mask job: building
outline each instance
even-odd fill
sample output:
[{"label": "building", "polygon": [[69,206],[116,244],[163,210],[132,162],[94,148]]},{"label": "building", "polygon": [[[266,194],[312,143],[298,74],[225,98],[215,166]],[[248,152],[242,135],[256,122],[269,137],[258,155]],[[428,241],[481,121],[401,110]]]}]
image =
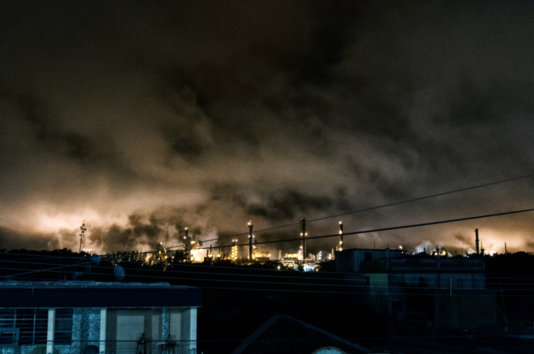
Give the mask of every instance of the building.
[{"label": "building", "polygon": [[401,285],[438,289],[450,288],[455,289],[486,289],[485,264],[483,258],[450,257],[423,255],[406,255],[400,250],[378,249],[351,249],[336,253],[336,270],[343,272],[353,272],[366,273],[368,278],[368,284],[374,279],[380,279],[382,289],[386,283],[388,288],[397,285]]},{"label": "building", "polygon": [[384,267],[388,264],[390,259],[402,257],[402,250],[378,249],[348,249],[335,252],[336,266],[337,271],[346,272],[362,272],[362,267],[369,266],[375,262],[377,266],[379,265]]},{"label": "building", "polygon": [[0,282],[0,353],[44,353],[48,354],[91,353],[196,353],[197,308],[201,305],[200,292],[198,288],[183,286],[172,286],[166,283],[145,284],[137,283],[72,282]]},{"label": "building", "polygon": [[431,323],[436,329],[457,328],[478,328],[486,326],[495,326],[497,321],[495,292],[486,288],[486,272],[484,259],[480,257],[446,257],[442,255],[406,255],[400,250],[378,249],[350,249],[336,253],[336,268],[338,272],[360,273],[365,277],[370,303],[378,312],[388,313],[395,321],[407,323],[416,318],[421,319],[420,323]]}]

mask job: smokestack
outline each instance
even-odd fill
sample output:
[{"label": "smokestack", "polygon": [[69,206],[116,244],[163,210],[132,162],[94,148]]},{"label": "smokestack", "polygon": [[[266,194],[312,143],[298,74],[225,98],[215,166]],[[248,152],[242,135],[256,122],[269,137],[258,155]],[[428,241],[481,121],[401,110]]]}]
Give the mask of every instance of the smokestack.
[{"label": "smokestack", "polygon": [[340,236],[339,238],[338,251],[342,251],[343,249],[343,222],[341,221],[338,222],[338,226],[339,228],[338,233]]},{"label": "smokestack", "polygon": [[249,233],[249,260],[252,261],[253,259],[253,245],[254,239],[253,228],[253,224],[251,220],[248,221]]},{"label": "smokestack", "polygon": [[189,261],[190,259],[191,251],[192,247],[192,243],[190,238],[189,235],[188,227],[185,227],[184,230],[184,235],[183,239],[184,247],[184,253],[185,259]]},{"label": "smokestack", "polygon": [[302,252],[302,258],[305,259],[306,257],[306,242],[305,238],[306,238],[308,234],[306,231],[306,219],[304,218],[302,218],[300,222],[300,237],[301,241],[300,244],[300,249]]},{"label": "smokestack", "polygon": [[478,228],[475,229],[475,234],[476,238],[475,236],[476,253],[478,255],[480,254],[479,243],[479,239]]}]

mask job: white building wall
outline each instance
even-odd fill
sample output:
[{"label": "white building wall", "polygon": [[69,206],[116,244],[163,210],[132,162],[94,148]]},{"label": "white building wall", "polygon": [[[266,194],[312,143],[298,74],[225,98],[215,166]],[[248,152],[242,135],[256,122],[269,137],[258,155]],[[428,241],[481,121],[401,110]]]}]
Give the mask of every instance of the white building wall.
[{"label": "white building wall", "polygon": [[[73,312],[72,341],[70,345],[57,345],[54,340],[56,309],[48,309],[47,343],[39,345],[7,346],[0,347],[0,354],[28,354],[32,353],[65,354],[83,353],[88,346],[93,346],[95,350],[102,354],[136,353],[137,343],[143,333],[145,333],[147,353],[196,353],[197,308],[163,308],[141,309],[136,308],[122,309],[90,308],[75,308]],[[174,344],[170,346],[166,341],[168,333]],[[170,348],[174,346],[174,351]]]}]

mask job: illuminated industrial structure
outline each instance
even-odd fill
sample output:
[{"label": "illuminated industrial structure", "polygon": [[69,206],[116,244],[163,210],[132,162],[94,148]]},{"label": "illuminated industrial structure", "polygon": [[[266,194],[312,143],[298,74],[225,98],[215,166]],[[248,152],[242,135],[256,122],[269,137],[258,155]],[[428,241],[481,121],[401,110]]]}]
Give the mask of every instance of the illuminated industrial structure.
[{"label": "illuminated industrial structure", "polygon": [[286,260],[298,260],[300,256],[300,253],[286,253],[283,259]]},{"label": "illuminated industrial structure", "polygon": [[343,251],[343,223],[344,222],[340,221],[338,223],[339,230],[338,228],[339,240],[339,242],[337,247],[337,251]]},{"label": "illuminated industrial structure", "polygon": [[252,220],[250,220],[248,221],[249,233],[248,237],[249,239],[249,260],[252,261],[254,257],[254,242],[253,225]]},{"label": "illuminated industrial structure", "polygon": [[212,260],[213,258],[212,245],[210,245],[209,249],[207,251],[207,256],[206,256],[208,260]]},{"label": "illuminated industrial structure", "polygon": [[238,254],[238,241],[237,239],[233,239],[232,241],[231,256],[231,260],[235,262],[236,260],[237,262]]},{"label": "illuminated industrial structure", "polygon": [[253,255],[253,259],[256,261],[261,262],[270,260],[271,256],[272,255],[268,252],[262,252],[255,250],[254,249]]},{"label": "illuminated industrial structure", "polygon": [[169,254],[166,248],[164,247],[162,242],[160,242],[157,246],[155,252],[150,256],[148,253],[144,262],[150,265],[159,265],[163,266],[163,270],[167,270],[166,269],[169,265],[173,259],[173,257],[169,255]]},{"label": "illuminated industrial structure", "polygon": [[192,240],[189,236],[189,232],[188,227],[185,227],[184,230],[183,242],[184,244],[184,257],[189,260],[191,255],[192,244]]},{"label": "illuminated industrial structure", "polygon": [[300,264],[306,257],[306,236],[307,238],[308,234],[306,231],[306,219],[302,218],[300,222],[300,240],[299,251],[299,255],[298,259]]},{"label": "illuminated industrial structure", "polygon": [[[306,264],[316,264],[335,259],[334,251],[343,251],[343,238],[344,234],[342,221],[338,221],[338,232],[339,238],[331,252],[319,252],[316,256],[315,252],[308,254],[307,244],[308,232],[305,218],[300,219],[300,229],[298,241],[298,249],[294,250],[286,250],[282,249],[276,250],[277,255],[272,254],[273,250],[263,249],[258,249],[256,245],[256,240],[254,232],[254,224],[252,220],[247,221],[248,231],[248,243],[239,243],[239,239],[235,238],[231,240],[232,244],[224,246],[219,240],[218,245],[210,242],[203,246],[203,242],[196,237],[187,226],[183,228],[183,235],[181,231],[179,237],[184,247],[183,251],[176,251],[174,257],[162,244],[158,245],[156,249],[144,256],[142,261],[148,265],[154,265],[159,264],[165,267],[176,260],[178,262],[191,262],[195,263],[227,261],[243,264],[264,263],[270,261],[287,261],[298,265],[301,269]],[[248,252],[240,254],[239,248],[248,246]],[[218,247],[218,251],[214,248]],[[230,251],[222,251],[226,249]]]},{"label": "illuminated industrial structure", "polygon": [[196,262],[196,263],[204,261],[204,256],[202,254],[202,241],[198,240],[199,241],[195,240],[194,235],[190,235],[188,227],[185,227],[184,230],[183,242],[184,246],[184,251],[183,260],[189,262]]},{"label": "illuminated industrial structure", "polygon": [[201,241],[191,240],[192,250],[191,248],[190,259],[191,261],[197,263],[203,262],[204,258],[202,255],[202,243]]}]

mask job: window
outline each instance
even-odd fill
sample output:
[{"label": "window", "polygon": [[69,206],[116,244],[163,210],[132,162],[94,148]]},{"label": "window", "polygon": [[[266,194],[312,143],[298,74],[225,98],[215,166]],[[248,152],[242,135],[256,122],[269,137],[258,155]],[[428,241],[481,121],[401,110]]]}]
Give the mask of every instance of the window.
[{"label": "window", "polygon": [[73,313],[73,309],[56,309],[55,329],[54,338],[54,342],[58,344],[72,344],[72,335]]},{"label": "window", "polygon": [[2,309],[0,312],[0,345],[13,344],[18,341],[18,332],[15,326],[15,309]]},{"label": "window", "polygon": [[45,309],[0,309],[0,343],[5,345],[14,344],[25,345],[42,344],[46,343],[47,331],[47,318],[48,311]]},{"label": "window", "polygon": [[24,345],[41,344],[46,343],[48,310],[44,309],[18,309],[16,313],[16,327],[20,330],[19,335],[19,344]]}]

